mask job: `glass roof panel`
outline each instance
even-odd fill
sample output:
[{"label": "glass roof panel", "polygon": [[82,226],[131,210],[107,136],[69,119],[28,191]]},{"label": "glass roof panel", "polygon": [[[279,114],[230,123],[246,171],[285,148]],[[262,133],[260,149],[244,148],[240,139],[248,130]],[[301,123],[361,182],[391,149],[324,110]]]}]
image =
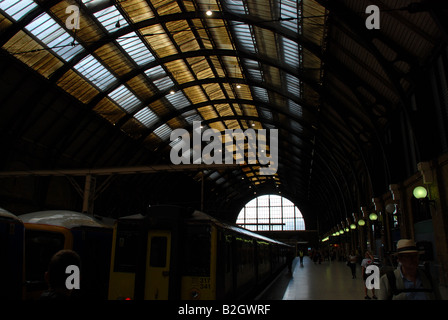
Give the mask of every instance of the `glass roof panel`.
[{"label": "glass roof panel", "polygon": [[141,101],[124,85],[122,85],[110,93],[109,94],[108,96],[113,100],[121,107],[129,113],[132,113],[140,104],[141,106]]},{"label": "glass roof panel", "polygon": [[83,50],[82,46],[78,44],[74,45],[74,38],[70,35],[52,18],[47,13],[43,13],[25,27],[28,31],[49,47],[52,51],[66,61],[68,61],[75,55]]},{"label": "glass roof panel", "polygon": [[188,106],[190,105],[190,103],[183,93],[182,91],[179,91],[175,92],[166,96],[166,99],[172,104],[174,108],[178,110]]},{"label": "glass roof panel", "polygon": [[302,107],[293,101],[292,100],[288,100],[288,105],[290,112],[296,115],[301,117],[302,115]]},{"label": "glass roof panel", "polygon": [[[173,147],[179,143],[183,142],[184,140],[181,139],[181,137],[179,137],[169,143],[170,146]],[[178,150],[181,149],[183,148],[178,148]]]},{"label": "glass roof panel", "polygon": [[182,114],[182,116],[191,126],[193,123],[193,121],[202,121],[202,117],[194,110],[190,110]]},{"label": "glass roof panel", "polygon": [[[116,31],[123,27],[128,26],[128,23],[115,6],[110,6],[93,14],[105,29],[109,32]],[[83,4],[87,4],[95,0],[83,0]]]},{"label": "glass roof panel", "polygon": [[140,39],[134,31],[130,33],[117,39],[117,41],[119,44],[129,55],[135,62],[139,66],[146,64],[155,60],[154,56],[152,54]]},{"label": "glass roof panel", "polygon": [[265,108],[261,108],[261,106],[259,109],[262,116],[267,119],[271,120],[273,119],[272,112]]},{"label": "glass roof panel", "polygon": [[257,61],[249,59],[243,59],[243,62],[246,70],[249,76],[252,80],[260,81],[261,83],[262,79],[262,74],[261,69]]},{"label": "glass roof panel", "polygon": [[172,130],[167,124],[164,124],[154,130],[154,134],[155,134],[164,141],[170,138],[170,137]]},{"label": "glass roof panel", "polygon": [[256,49],[254,43],[254,41],[252,35],[252,31],[249,25],[241,23],[236,23],[232,25],[233,30],[238,42],[248,51],[252,53],[256,53]]},{"label": "glass roof panel", "polygon": [[166,76],[166,73],[162,66],[158,65],[158,66],[145,70],[145,74],[152,80],[154,80]]},{"label": "glass roof panel", "polygon": [[292,128],[297,131],[302,132],[303,130],[303,128],[301,124],[295,121],[291,120],[290,122],[291,128]]},{"label": "glass roof panel", "polygon": [[267,90],[263,88],[259,87],[252,87],[252,89],[254,93],[255,97],[256,97],[260,100],[265,102],[269,102],[269,99]]},{"label": "glass roof panel", "polygon": [[165,76],[165,77],[153,81],[154,85],[160,90],[165,90],[174,86],[174,84],[170,77],[169,76]]},{"label": "glass roof panel", "polygon": [[287,80],[286,82],[287,91],[292,94],[299,97],[301,96],[301,90],[300,92],[301,85],[300,80],[296,77],[290,74],[286,74],[286,76],[285,76]]},{"label": "glass roof panel", "polygon": [[154,125],[158,120],[158,118],[156,114],[151,110],[147,107],[145,107],[137,113],[136,113],[134,117],[144,125],[149,128],[150,127]]},{"label": "glass roof panel", "polygon": [[37,7],[37,4],[30,0],[8,0],[4,1],[0,1],[0,9],[2,10],[12,17],[16,21],[20,19],[25,15],[31,11],[33,9]]},{"label": "glass roof panel", "polygon": [[88,55],[82,60],[73,67],[101,90],[105,90],[110,85],[117,80],[98,60],[91,55]]},{"label": "glass roof panel", "polygon": [[285,63],[291,66],[295,67],[299,66],[299,47],[298,43],[284,37],[282,37],[283,46],[284,54],[284,59]]},{"label": "glass roof panel", "polygon": [[280,2],[281,6],[281,11],[280,15],[281,19],[285,19],[286,20],[281,20],[281,25],[293,31],[298,32],[298,15],[299,17],[298,11],[300,7],[298,2],[303,1],[301,0],[283,0]]},{"label": "glass roof panel", "polygon": [[242,0],[227,0],[224,5],[227,10],[233,13],[240,14],[245,14],[246,12],[245,6]]}]

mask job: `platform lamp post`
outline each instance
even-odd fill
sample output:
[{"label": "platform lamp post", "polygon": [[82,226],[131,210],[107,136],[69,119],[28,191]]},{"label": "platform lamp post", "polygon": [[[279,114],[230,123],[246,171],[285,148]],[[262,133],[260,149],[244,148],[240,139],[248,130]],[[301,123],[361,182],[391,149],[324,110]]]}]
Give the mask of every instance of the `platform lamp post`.
[{"label": "platform lamp post", "polygon": [[350,251],[354,251],[355,249],[355,234],[356,226],[348,216],[346,219],[346,229],[349,235],[350,241]]},{"label": "platform lamp post", "polygon": [[344,233],[344,245],[343,252],[344,256],[345,254],[346,256],[349,251],[350,247],[350,238],[349,229],[347,226],[345,221],[341,221],[341,226]]},{"label": "platform lamp post", "polygon": [[431,200],[427,197],[428,193],[426,188],[422,186],[418,186],[414,188],[413,193],[414,197],[419,200],[421,204],[425,204],[427,206],[430,204],[434,206],[435,208],[435,200]]},{"label": "platform lamp post", "polygon": [[363,256],[363,252],[365,251],[365,242],[364,227],[366,223],[364,219],[363,218],[362,213],[355,213],[354,216],[355,222],[357,226],[357,239],[358,241],[357,242],[359,246],[361,256]]},{"label": "platform lamp post", "polygon": [[372,240],[370,229],[370,222],[368,219],[368,211],[367,207],[363,206],[359,209],[361,209],[362,216],[359,221],[358,224],[363,228],[360,228],[361,232],[363,236],[363,244],[366,244],[367,250],[371,250]]},{"label": "platform lamp post", "polygon": [[373,254],[375,255],[376,249],[377,251],[376,244],[376,236],[375,236],[377,225],[378,216],[376,212],[373,212],[369,214],[369,222],[370,220],[369,227],[369,236],[371,240],[371,249]]},{"label": "platform lamp post", "polygon": [[388,203],[385,207],[385,219],[383,219],[384,223],[386,243],[386,251],[392,251],[393,249],[391,237],[391,227],[390,223],[391,221],[390,217],[395,213],[396,209],[396,204],[394,203]]}]

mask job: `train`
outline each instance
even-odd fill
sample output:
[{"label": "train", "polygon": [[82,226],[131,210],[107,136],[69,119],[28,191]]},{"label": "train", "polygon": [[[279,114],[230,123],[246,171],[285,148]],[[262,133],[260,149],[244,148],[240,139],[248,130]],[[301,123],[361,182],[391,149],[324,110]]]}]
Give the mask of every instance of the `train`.
[{"label": "train", "polygon": [[200,211],[176,206],[151,206],[146,213],[128,216],[117,219],[114,228],[108,299],[113,300],[201,300],[246,299],[252,298],[262,288],[279,272],[286,266],[287,256],[291,254],[294,247],[233,225],[224,223]]},{"label": "train", "polygon": [[286,266],[287,256],[295,249],[291,246],[233,225],[222,222],[200,211],[176,206],[163,205],[149,207],[147,212],[111,220],[65,210],[40,211],[17,216],[0,208],[0,259],[8,263],[0,263],[2,282],[2,299],[37,300],[47,287],[44,277],[51,257],[62,248],[76,251],[81,258],[81,289],[76,291],[78,299],[99,300],[201,300],[251,299],[263,288]]},{"label": "train", "polygon": [[1,285],[0,296],[0,300],[14,300],[21,299],[23,295],[23,289],[22,284],[24,280],[24,270],[23,266],[24,260],[24,242],[25,228],[22,220],[10,212],[0,207],[0,281]]},{"label": "train", "polygon": [[63,210],[51,210],[24,214],[19,216],[25,227],[24,257],[25,285],[23,296],[24,300],[37,300],[47,287],[44,276],[51,258],[57,251],[64,249],[69,249],[78,253],[81,259],[81,281],[78,295],[80,299],[107,299],[113,228],[112,223],[78,212]]}]

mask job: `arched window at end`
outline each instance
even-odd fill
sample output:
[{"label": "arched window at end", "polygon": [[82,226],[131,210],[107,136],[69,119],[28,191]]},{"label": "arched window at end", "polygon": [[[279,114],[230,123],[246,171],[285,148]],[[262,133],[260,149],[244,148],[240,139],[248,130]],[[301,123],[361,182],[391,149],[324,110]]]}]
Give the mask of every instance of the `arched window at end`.
[{"label": "arched window at end", "polygon": [[276,195],[264,195],[256,198],[247,203],[245,206],[240,212],[237,219],[236,224],[247,229],[254,231],[275,231],[298,230],[305,230],[305,222],[299,209],[289,200],[283,197]]}]

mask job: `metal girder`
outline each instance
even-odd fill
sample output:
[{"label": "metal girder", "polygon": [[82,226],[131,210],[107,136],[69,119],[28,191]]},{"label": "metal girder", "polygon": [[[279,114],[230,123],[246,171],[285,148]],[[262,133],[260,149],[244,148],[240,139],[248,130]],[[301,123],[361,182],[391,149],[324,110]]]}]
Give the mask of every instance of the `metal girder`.
[{"label": "metal girder", "polygon": [[[132,167],[119,167],[103,168],[81,169],[65,169],[43,170],[33,170],[11,171],[0,171],[0,178],[15,177],[44,176],[83,176],[90,175],[94,176],[111,175],[145,174],[151,174],[159,172],[182,172],[189,171],[214,170],[219,170],[238,167],[241,165],[233,164],[218,164],[214,165],[198,164],[184,164],[182,165],[166,164],[164,165],[138,166]],[[244,165],[248,167],[252,165]]]}]

